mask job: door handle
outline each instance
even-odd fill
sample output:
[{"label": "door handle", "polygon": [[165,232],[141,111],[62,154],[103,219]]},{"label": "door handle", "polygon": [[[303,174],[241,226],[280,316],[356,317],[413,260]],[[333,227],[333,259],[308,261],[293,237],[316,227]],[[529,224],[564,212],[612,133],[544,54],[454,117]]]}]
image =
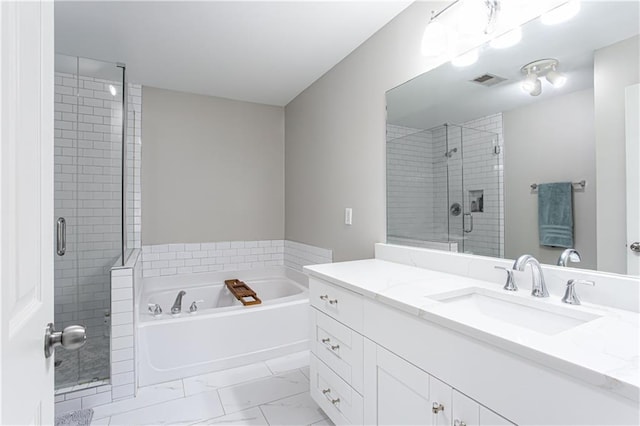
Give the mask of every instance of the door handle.
[{"label": "door handle", "polygon": [[87,337],[86,332],[86,327],[79,325],[74,325],[66,327],[62,332],[56,332],[53,323],[49,323],[45,331],[44,348],[45,357],[47,358],[51,357],[58,346],[60,346],[68,350],[75,350],[81,348],[86,342]]},{"label": "door handle", "polygon": [[58,256],[64,256],[66,252],[66,221],[64,217],[59,217],[57,221],[57,246],[56,251]]},{"label": "door handle", "polygon": [[[473,217],[471,213],[465,213],[463,216],[463,229],[465,233],[471,233],[473,230]],[[469,217],[469,228],[467,229],[466,225],[466,221],[464,221],[464,217],[468,217],[467,216]]]},{"label": "door handle", "polygon": [[640,242],[635,242],[631,244],[629,248],[630,248],[631,251],[636,252],[640,252]]}]

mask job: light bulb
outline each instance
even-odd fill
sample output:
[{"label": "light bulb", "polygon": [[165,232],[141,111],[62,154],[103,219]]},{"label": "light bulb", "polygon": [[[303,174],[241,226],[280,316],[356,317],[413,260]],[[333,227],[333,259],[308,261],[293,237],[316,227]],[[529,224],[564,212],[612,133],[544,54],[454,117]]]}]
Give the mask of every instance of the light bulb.
[{"label": "light bulb", "polygon": [[109,85],[109,90],[112,96],[116,96],[117,92],[117,91],[114,85],[110,84]]},{"label": "light bulb", "polygon": [[558,72],[554,70],[548,72],[546,76],[547,80],[552,84],[554,88],[559,88],[563,87],[566,83],[567,81],[567,77],[563,74]]},{"label": "light bulb", "polygon": [[541,92],[541,83],[536,73],[532,73],[527,75],[523,81],[521,85],[522,90],[527,93],[533,96],[538,96]]},{"label": "light bulb", "polygon": [[513,46],[517,44],[521,41],[522,37],[522,30],[520,26],[490,41],[490,45],[492,48],[499,49],[507,48]]},{"label": "light bulb", "polygon": [[458,13],[458,20],[457,24],[459,33],[463,36],[477,36],[483,33],[488,23],[488,14],[487,7],[484,0],[464,0],[460,2]]},{"label": "light bulb", "polygon": [[473,64],[478,60],[479,56],[478,49],[473,49],[473,50],[458,56],[451,60],[452,65],[458,67],[464,67],[469,66]]},{"label": "light bulb", "polygon": [[572,0],[542,15],[540,19],[544,25],[555,25],[566,21],[570,19],[576,15],[580,10],[581,6],[580,1],[576,0]]},{"label": "light bulb", "polygon": [[421,51],[424,56],[432,57],[436,57],[441,55],[445,52],[447,43],[447,35],[445,26],[437,20],[432,20],[427,24],[422,40]]}]

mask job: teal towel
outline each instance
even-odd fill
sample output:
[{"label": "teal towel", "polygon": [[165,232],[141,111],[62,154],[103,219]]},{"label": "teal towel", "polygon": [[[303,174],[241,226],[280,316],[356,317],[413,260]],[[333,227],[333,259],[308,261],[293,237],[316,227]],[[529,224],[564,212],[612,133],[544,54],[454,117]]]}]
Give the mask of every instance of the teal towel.
[{"label": "teal towel", "polygon": [[538,214],[539,236],[539,244],[543,246],[570,248],[574,247],[573,227],[572,190],[572,182],[561,182],[559,183],[538,184]]}]

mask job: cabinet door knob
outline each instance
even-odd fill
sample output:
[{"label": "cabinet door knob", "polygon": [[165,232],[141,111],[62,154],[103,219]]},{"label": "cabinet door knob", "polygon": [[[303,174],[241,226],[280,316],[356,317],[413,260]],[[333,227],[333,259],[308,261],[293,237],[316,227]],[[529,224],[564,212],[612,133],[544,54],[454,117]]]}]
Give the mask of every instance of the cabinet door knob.
[{"label": "cabinet door knob", "polygon": [[441,404],[437,402],[434,402],[432,406],[432,411],[435,415],[436,414],[439,412],[444,410],[444,406]]}]

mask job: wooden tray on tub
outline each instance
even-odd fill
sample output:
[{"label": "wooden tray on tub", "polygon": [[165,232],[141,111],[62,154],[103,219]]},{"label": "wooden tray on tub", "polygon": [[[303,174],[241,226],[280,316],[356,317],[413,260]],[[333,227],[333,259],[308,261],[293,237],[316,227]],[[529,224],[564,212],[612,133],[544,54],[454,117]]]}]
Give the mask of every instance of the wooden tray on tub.
[{"label": "wooden tray on tub", "polygon": [[226,286],[236,299],[240,301],[244,306],[261,304],[261,299],[257,297],[257,294],[245,283],[237,279],[225,280]]}]

